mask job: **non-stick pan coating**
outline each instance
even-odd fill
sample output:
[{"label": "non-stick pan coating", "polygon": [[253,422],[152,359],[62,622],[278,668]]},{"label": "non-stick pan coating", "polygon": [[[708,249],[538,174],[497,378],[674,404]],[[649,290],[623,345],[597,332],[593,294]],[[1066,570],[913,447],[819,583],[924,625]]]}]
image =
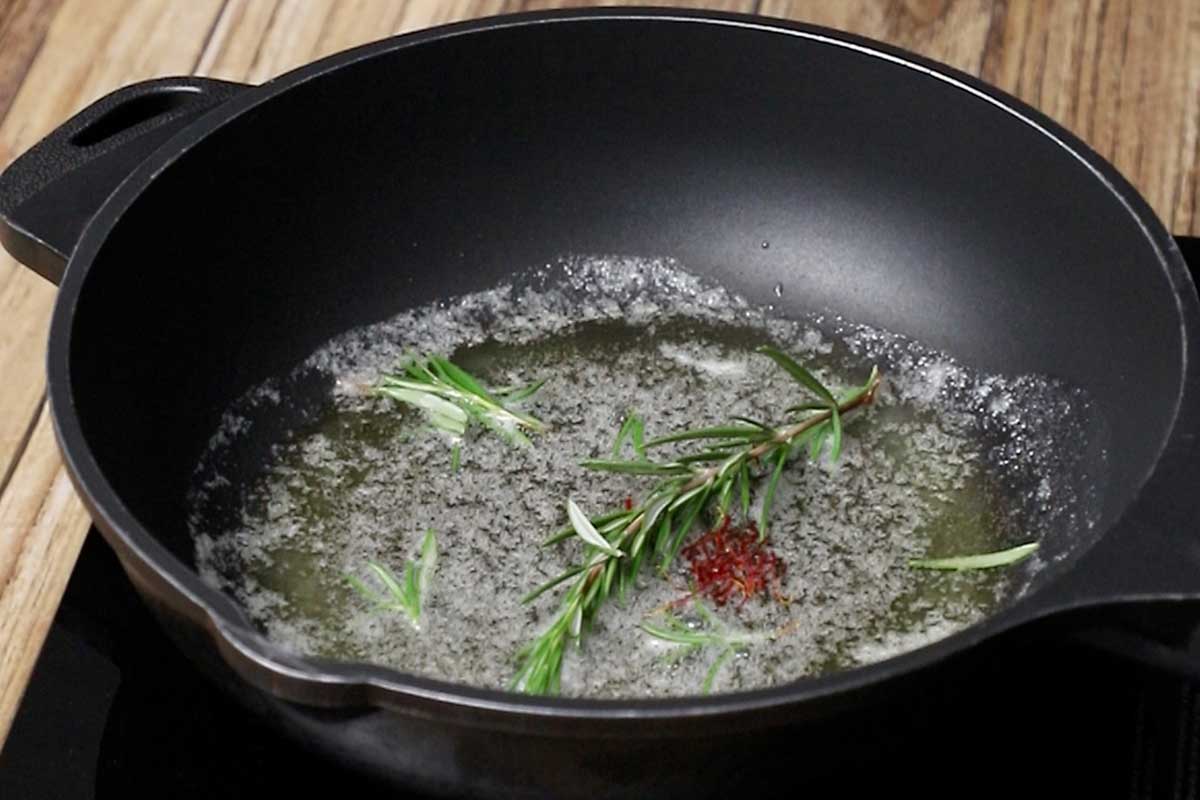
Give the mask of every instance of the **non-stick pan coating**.
[{"label": "non-stick pan coating", "polygon": [[[133,519],[187,566],[192,558],[184,499],[191,472],[224,407],[250,386],[287,370],[329,337],[416,304],[492,285],[512,273],[575,253],[671,257],[756,302],[774,302],[784,313],[827,312],[908,335],[985,371],[1045,374],[1085,390],[1110,429],[1099,536],[1134,499],[1171,433],[1186,378],[1188,330],[1181,304],[1196,301],[1162,230],[1138,196],[1095,156],[1037,115],[926,64],[810,29],[764,27],[747,19],[607,18],[598,13],[456,28],[365,48],[251,92],[184,131],[153,162],[120,190],[86,234],[65,281],[51,342],[51,397],[70,463],[133,577],[193,656],[235,684],[226,662],[255,677],[259,693],[235,690],[327,750],[382,772],[455,787],[463,764],[499,759],[476,789],[518,785],[553,729],[579,734],[545,756],[544,773],[574,791],[600,786],[614,768],[632,769],[630,791],[654,782],[613,735],[682,735],[700,718],[731,730],[787,722],[806,697],[783,690],[712,708],[701,703],[631,709],[548,702],[526,723],[529,737],[494,741],[471,726],[526,725],[498,697],[420,683],[417,702],[369,685],[305,684],[303,662],[292,672],[246,670],[255,646],[234,618],[215,623],[193,604],[177,602],[187,569],[150,552]],[[311,703],[379,703],[393,710],[315,712],[277,701],[266,690],[294,694],[300,685]],[[719,740],[665,757],[664,769],[719,765]],[[1085,469],[1099,468],[1100,448],[1081,441]]]},{"label": "non-stick pan coating", "polygon": [[185,558],[191,555],[183,536],[184,491],[201,446],[225,406],[242,390],[289,367],[334,334],[428,300],[494,284],[508,274],[574,253],[670,256],[758,302],[774,302],[786,312],[826,311],[906,334],[990,372],[1047,374],[1086,389],[1112,427],[1112,471],[1104,518],[1110,522],[1151,468],[1173,416],[1182,353],[1174,294],[1147,236],[1100,177],[1028,122],[943,79],[847,47],[727,26],[646,21],[563,32],[561,25],[536,25],[451,38],[363,61],[294,89],[200,142],[156,181],[122,219],[92,267],[79,298],[72,334],[71,376],[83,428],[97,459],[131,510]]}]

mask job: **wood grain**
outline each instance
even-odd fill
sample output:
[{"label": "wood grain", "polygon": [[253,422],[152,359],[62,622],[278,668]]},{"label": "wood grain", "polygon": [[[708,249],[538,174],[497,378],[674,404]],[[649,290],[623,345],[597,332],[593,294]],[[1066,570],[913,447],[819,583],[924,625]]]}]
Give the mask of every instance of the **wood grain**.
[{"label": "wood grain", "polygon": [[0,5],[0,120],[3,120],[14,97],[42,43],[46,32],[59,4],[59,0],[4,0]]},{"label": "wood grain", "polygon": [[0,679],[0,745],[5,740],[18,704],[60,600],[88,528],[88,516],[79,502],[58,456],[48,413],[42,410],[21,462],[19,477],[0,498],[0,587]]},{"label": "wood grain", "polygon": [[[6,0],[0,3],[0,123],[6,118],[15,96],[41,46],[50,23],[58,6],[58,0],[43,3],[39,0]],[[24,445],[31,427],[31,416],[18,409],[7,425],[0,421],[0,494],[8,481],[15,466],[15,455]],[[0,320],[7,320],[20,313],[20,305],[11,310],[12,299],[0,295]],[[0,325],[0,352],[12,352],[16,346],[9,341],[10,333],[17,334],[18,330],[9,331],[8,326]],[[0,420],[7,418],[3,392],[0,392]],[[6,159],[0,157],[0,164],[7,163]]]},{"label": "wood grain", "polygon": [[[197,58],[206,32],[220,5],[219,0],[190,0],[186,3],[129,3],[93,0],[70,0],[55,14],[37,56],[28,70],[0,128],[0,164],[5,164],[91,101],[127,83],[164,74],[190,72]],[[0,374],[5,378],[0,396],[0,477],[8,473],[41,401],[43,390],[43,363],[47,324],[55,295],[54,288],[0,251]]]},{"label": "wood grain", "polygon": [[[1083,138],[1125,173],[1176,233],[1200,234],[1200,173],[1200,2],[1193,0],[794,0],[669,2],[660,4],[754,12],[844,29],[918,52],[994,83],[1044,111]],[[0,0],[0,167],[77,110],[108,91],[139,79],[186,72],[256,83],[333,52],[398,33],[478,16],[583,3],[493,0]],[[44,340],[55,289],[0,254],[0,561],[0,744],[3,740],[76,556],[88,522],[62,470],[43,401]]]},{"label": "wood grain", "polygon": [[1200,235],[1200,212],[1196,201],[1200,159],[1197,134],[1200,123],[1200,2],[1185,0],[1146,2],[1142,0],[906,0],[899,2],[852,0],[830,3],[819,0],[764,0],[760,13],[840,28],[884,41],[944,62],[1008,91],[1061,123],[1113,163],[1134,184],[1175,234]]}]

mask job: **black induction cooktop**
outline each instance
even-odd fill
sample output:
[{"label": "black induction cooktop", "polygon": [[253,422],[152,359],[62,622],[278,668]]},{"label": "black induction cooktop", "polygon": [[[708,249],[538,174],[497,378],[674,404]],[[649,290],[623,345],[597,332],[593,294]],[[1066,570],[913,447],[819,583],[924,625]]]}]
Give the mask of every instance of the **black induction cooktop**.
[{"label": "black induction cooktop", "polygon": [[[412,798],[416,795],[374,784],[277,735],[208,683],[161,633],[128,584],[114,556],[96,532],[90,532],[0,759],[0,800],[85,800],[151,796],[205,800],[319,795],[330,786],[345,798]],[[955,709],[952,717],[931,716],[924,733],[873,757],[865,753],[855,774],[828,775],[829,797],[888,796],[969,797],[1002,793],[1024,797],[1200,798],[1200,685],[1132,665],[1116,655],[1102,655],[1071,643],[1047,642],[996,656],[982,685],[989,687],[971,707]],[[1200,264],[1200,239],[1179,239],[1182,251],[1194,268]],[[796,752],[796,771],[820,770]],[[786,786],[779,786],[778,797],[796,797]]]}]

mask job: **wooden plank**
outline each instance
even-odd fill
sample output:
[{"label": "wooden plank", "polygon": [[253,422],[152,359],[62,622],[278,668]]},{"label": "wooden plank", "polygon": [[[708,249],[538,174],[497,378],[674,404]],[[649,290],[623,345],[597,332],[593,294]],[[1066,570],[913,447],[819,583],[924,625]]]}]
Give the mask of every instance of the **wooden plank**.
[{"label": "wooden plank", "polygon": [[[462,20],[505,13],[588,4],[508,0],[303,0],[230,0],[219,26],[214,45],[198,66],[198,74],[224,79],[259,83],[312,60],[389,36]],[[671,0],[657,4],[751,12],[756,4],[753,0],[707,0],[703,2]],[[645,5],[637,0],[623,0],[606,5]]]},{"label": "wooden plank", "polygon": [[985,48],[996,4],[987,0],[967,0],[951,3],[932,0],[882,3],[875,0],[845,0],[836,4],[816,0],[766,0],[761,7],[761,14],[812,23],[855,33],[908,49],[973,74],[978,74],[980,54]]},{"label": "wooden plank", "polygon": [[89,522],[58,456],[48,413],[42,410],[15,480],[0,498],[0,604],[0,700],[0,745],[6,736],[86,534]]},{"label": "wooden plank", "polygon": [[0,120],[3,120],[15,95],[42,43],[46,32],[59,4],[59,0],[6,0],[0,3]]},{"label": "wooden plank", "polygon": [[1063,124],[1115,165],[1146,198],[1166,225],[1177,234],[1200,235],[1200,210],[1196,203],[1200,158],[1200,4],[1192,0],[1145,2],[1138,0],[1012,0],[1008,2],[928,0],[845,0],[836,4],[816,0],[764,0],[761,13],[835,27],[884,41],[947,63],[1008,91]]},{"label": "wooden plank", "polygon": [[[8,0],[0,4],[0,123],[5,119],[15,96],[41,46],[55,12],[59,4],[58,0]],[[31,416],[22,417],[18,416],[5,425],[0,422],[0,493],[7,483],[16,462],[16,455],[23,446],[31,426]],[[0,320],[11,319],[14,312],[9,306],[13,299],[0,296]],[[9,347],[7,326],[0,327],[0,353]],[[0,418],[6,413],[4,403],[0,398]]]},{"label": "wooden plank", "polygon": [[[210,49],[198,68],[198,73],[219,78],[257,84],[312,60],[320,55],[389,34],[402,4],[393,0],[368,2],[339,3],[335,0],[229,0]],[[346,38],[331,37],[327,30],[346,30]]]},{"label": "wooden plank", "polygon": [[1195,134],[1200,101],[1194,64],[1200,40],[1200,3],[1144,3],[1133,0],[1113,0],[1106,2],[1047,4],[1029,2],[1009,4],[1003,31],[985,61],[982,77],[1020,96],[1072,130],[1112,163],[1140,190],[1168,226],[1178,233],[1195,233],[1192,203],[1196,174]]}]

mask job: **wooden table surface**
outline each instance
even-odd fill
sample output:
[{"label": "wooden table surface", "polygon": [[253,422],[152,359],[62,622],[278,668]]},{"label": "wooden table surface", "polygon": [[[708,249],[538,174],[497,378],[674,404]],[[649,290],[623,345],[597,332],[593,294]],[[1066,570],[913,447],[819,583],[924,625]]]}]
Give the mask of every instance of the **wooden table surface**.
[{"label": "wooden table surface", "polygon": [[[758,2],[677,2],[814,22],[886,41],[951,64],[1011,92],[1064,124],[1112,162],[1138,187],[1173,233],[1200,235],[1197,188],[1200,183],[1200,2],[1189,0],[767,0]],[[571,3],[532,3],[485,0],[0,0],[0,167],[8,163],[70,115],[107,92],[136,80],[187,73],[257,83],[311,60],[368,41],[453,20]],[[59,459],[44,401],[44,346],[55,289],[0,252],[0,742],[1,746],[89,525]]]}]

